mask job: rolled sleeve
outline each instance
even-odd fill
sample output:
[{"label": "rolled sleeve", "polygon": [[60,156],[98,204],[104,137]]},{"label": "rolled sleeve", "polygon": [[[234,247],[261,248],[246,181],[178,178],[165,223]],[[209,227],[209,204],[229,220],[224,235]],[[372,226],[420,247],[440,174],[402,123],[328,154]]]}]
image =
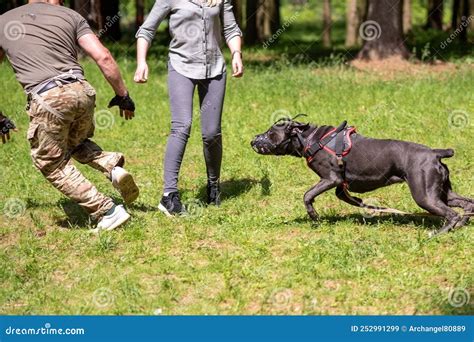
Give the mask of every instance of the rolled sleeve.
[{"label": "rolled sleeve", "polygon": [[238,25],[233,12],[233,7],[230,0],[224,0],[222,17],[223,25],[223,34],[226,42],[230,41],[233,38],[237,36],[242,36],[242,32]]},{"label": "rolled sleeve", "polygon": [[157,0],[154,5],[150,13],[147,18],[143,24],[139,29],[136,34],[135,38],[143,38],[150,43],[151,43],[155,35],[157,29],[161,23],[169,14],[171,10],[170,0]]}]

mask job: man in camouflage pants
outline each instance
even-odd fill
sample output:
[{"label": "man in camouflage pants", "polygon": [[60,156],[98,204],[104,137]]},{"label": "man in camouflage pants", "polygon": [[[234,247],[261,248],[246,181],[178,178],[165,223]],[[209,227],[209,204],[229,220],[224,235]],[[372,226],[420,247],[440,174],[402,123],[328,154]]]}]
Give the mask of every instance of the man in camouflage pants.
[{"label": "man in camouflage pants", "polygon": [[81,46],[85,52],[93,58],[116,93],[108,107],[119,106],[121,115],[128,119],[133,119],[135,107],[128,93],[118,67],[110,53],[100,42],[91,30],[86,20],[73,10],[62,7],[62,0],[30,0],[29,4],[10,11],[0,17],[0,48],[4,49],[18,79],[28,95],[30,125],[27,135],[31,148],[33,163],[50,182],[55,187],[65,195],[79,204],[99,222],[97,227],[94,231],[114,229],[127,221],[130,217],[122,205],[115,205],[112,199],[100,193],[80,172],[72,163],[71,157],[81,163],[86,164],[102,172],[121,194],[127,204],[133,202],[138,196],[139,191],[131,175],[123,169],[124,157],[121,153],[105,152],[90,139],[94,132],[94,113],[96,93],[93,87],[85,80],[82,68],[77,61],[77,45]]}]

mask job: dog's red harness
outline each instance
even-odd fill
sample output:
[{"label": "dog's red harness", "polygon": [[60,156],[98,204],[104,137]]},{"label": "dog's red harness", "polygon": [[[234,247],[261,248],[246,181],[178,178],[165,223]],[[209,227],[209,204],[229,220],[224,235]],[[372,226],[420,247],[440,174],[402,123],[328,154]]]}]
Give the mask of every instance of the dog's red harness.
[{"label": "dog's red harness", "polygon": [[317,129],[310,134],[307,139],[308,143],[305,147],[303,152],[308,164],[312,162],[317,152],[323,150],[333,155],[337,158],[339,166],[343,164],[343,158],[349,154],[353,145],[352,138],[352,134],[356,133],[356,127],[346,127],[348,122],[344,121],[340,126],[331,130],[325,134],[317,141],[311,144],[311,141],[316,133]]}]

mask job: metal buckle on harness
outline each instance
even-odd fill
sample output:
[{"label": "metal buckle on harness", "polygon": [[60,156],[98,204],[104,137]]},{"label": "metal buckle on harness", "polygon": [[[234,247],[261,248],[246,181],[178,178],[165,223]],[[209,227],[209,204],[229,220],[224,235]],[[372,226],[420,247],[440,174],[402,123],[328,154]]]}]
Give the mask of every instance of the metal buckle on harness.
[{"label": "metal buckle on harness", "polygon": [[344,165],[344,161],[342,155],[338,155],[336,156],[337,160],[338,166],[343,167]]}]

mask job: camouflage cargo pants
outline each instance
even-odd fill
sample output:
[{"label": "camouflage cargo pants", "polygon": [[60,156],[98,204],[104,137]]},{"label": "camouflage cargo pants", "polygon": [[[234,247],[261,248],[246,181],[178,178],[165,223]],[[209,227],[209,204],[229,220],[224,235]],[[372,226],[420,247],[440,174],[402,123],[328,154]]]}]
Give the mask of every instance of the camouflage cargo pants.
[{"label": "camouflage cargo pants", "polygon": [[104,152],[99,146],[89,139],[93,136],[94,128],[95,91],[91,85],[85,81],[81,81],[57,87],[42,94],[34,96],[29,108],[30,123],[28,134],[28,138],[31,148],[31,154],[34,164],[55,188],[84,208],[95,219],[100,219],[113,205],[113,200],[100,193],[81,173],[72,163],[71,157],[82,164],[86,164],[102,172],[111,180],[111,170],[116,166],[124,166],[124,157],[121,153]]}]

